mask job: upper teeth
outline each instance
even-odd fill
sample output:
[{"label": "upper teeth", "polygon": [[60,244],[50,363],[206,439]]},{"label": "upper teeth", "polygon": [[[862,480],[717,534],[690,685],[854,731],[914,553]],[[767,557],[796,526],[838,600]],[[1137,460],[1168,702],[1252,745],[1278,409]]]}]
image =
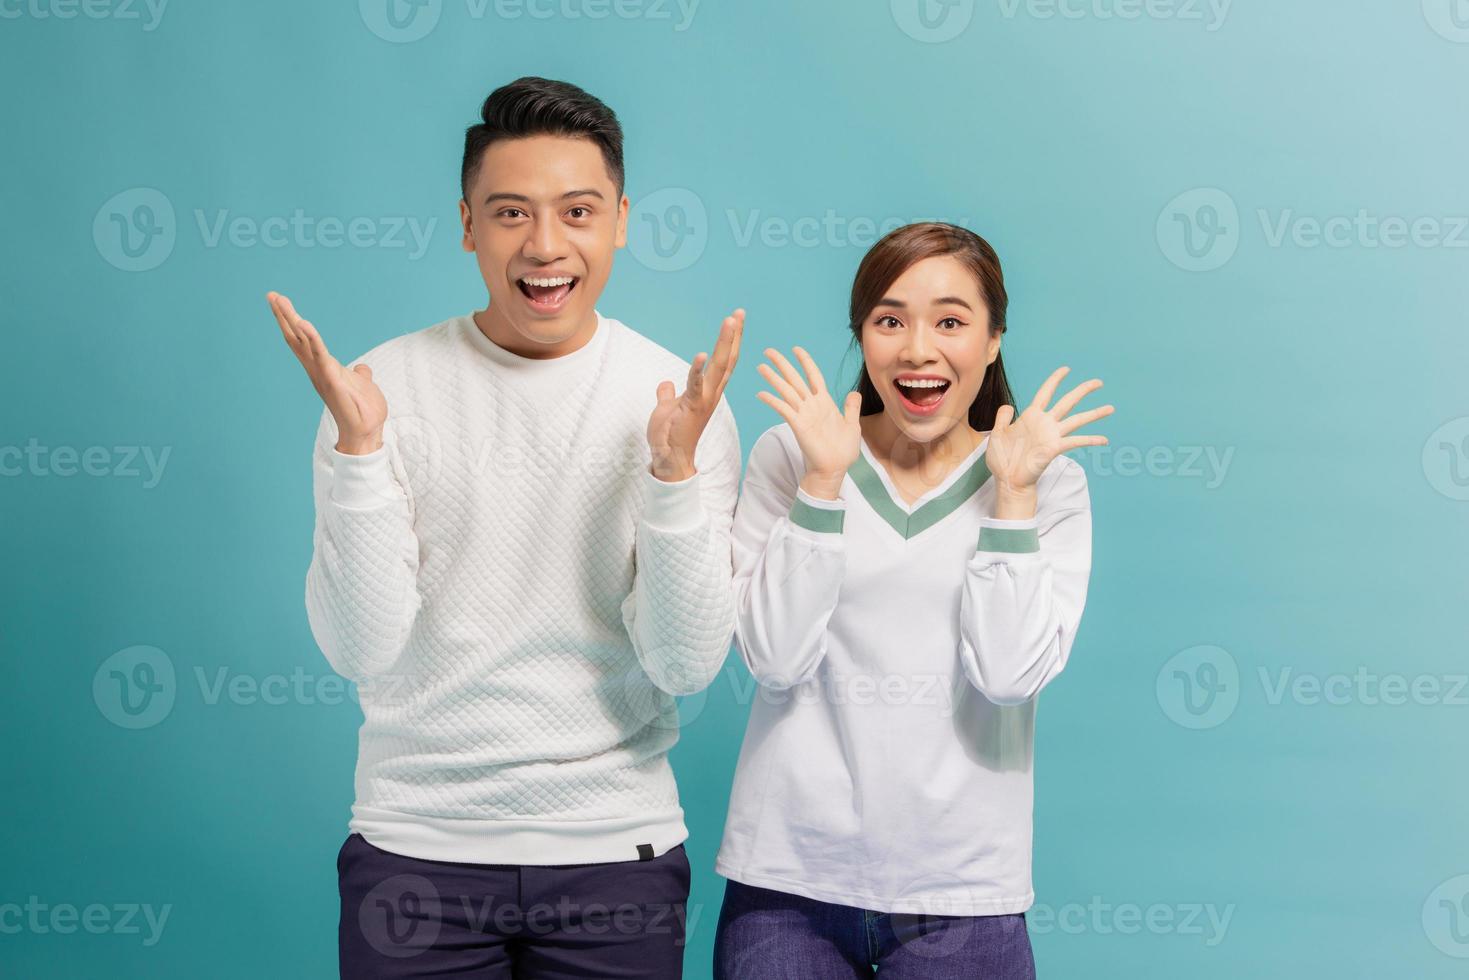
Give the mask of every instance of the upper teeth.
[{"label": "upper teeth", "polygon": [[909,387],[928,388],[944,386],[949,382],[938,379],[899,379],[896,384]]},{"label": "upper teeth", "polygon": [[541,287],[549,287],[567,285],[573,282],[575,277],[536,278],[538,277],[522,277],[522,281],[530,285]]}]

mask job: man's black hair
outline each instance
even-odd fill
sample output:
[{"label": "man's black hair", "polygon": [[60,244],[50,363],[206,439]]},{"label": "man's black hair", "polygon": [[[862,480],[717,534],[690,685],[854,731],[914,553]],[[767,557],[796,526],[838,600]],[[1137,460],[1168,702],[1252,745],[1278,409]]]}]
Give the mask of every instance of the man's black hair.
[{"label": "man's black hair", "polygon": [[624,173],[621,127],[612,109],[574,84],[527,75],[498,88],[491,93],[482,106],[480,122],[467,128],[461,174],[461,195],[466,199],[479,170],[485,150],[498,140],[546,134],[590,139],[598,145],[619,197],[623,193]]}]

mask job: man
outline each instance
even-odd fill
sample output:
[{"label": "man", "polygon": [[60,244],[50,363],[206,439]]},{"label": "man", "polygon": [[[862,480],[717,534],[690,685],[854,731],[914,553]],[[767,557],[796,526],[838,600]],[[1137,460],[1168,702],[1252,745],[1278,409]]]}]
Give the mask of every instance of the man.
[{"label": "man", "polygon": [[[284,295],[267,294],[282,332],[325,403],[314,452],[316,524],[305,598],[312,633],[334,669],[358,683],[363,714],[351,831],[339,855],[341,969],[343,977],[680,977],[690,871],[681,842],[688,837],[666,752],[677,739],[676,696],[702,690],[721,669],[733,631],[730,532],[741,458],[734,418],[722,395],[738,356],[744,312],[724,319],[713,354],[689,364],[595,308],[626,230],[621,128],[610,108],[573,85],[528,76],[494,91],[467,134],[461,174],[463,249],[473,252],[489,294],[488,307],[387,341],[344,368]],[[668,378],[687,374],[682,394]]]}]

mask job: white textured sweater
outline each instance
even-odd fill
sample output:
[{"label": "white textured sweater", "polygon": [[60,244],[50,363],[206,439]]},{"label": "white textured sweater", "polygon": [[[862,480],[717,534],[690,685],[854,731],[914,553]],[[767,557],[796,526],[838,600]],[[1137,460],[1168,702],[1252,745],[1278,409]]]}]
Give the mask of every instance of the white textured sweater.
[{"label": "white textured sweater", "polygon": [[697,448],[694,477],[668,484],[650,474],[646,430],[659,382],[670,379],[681,390],[690,364],[600,312],[594,338],[572,354],[550,359],[523,358],[489,341],[466,314],[388,341],[363,355],[389,405],[383,448],[362,457],[338,453],[335,422],[324,410],[314,450],[315,549],[305,582],[311,632],[333,668],[358,684],[362,714],[351,828],[384,850],[421,858],[474,863],[552,864],[633,860],[661,854],[688,837],[667,752],[678,736],[675,696],[703,689],[723,665],[732,637],[730,524],[738,490],[741,453],[733,414],[722,399]]},{"label": "white textured sweater", "polygon": [[736,644],[759,685],[740,756],[716,871],[744,883],[877,911],[941,915],[990,915],[1022,912],[1031,905],[1032,757],[1037,695],[1069,661],[1085,601],[1091,560],[1091,515],[1085,473],[1076,461],[1060,455],[1041,473],[1036,516],[1022,521],[994,518],[995,486],[984,460],[988,437],[938,485],[908,504],[864,441],[835,501],[816,498],[799,488],[805,461],[791,427],[782,423],[763,433],[752,448],[732,531],[737,614]]}]

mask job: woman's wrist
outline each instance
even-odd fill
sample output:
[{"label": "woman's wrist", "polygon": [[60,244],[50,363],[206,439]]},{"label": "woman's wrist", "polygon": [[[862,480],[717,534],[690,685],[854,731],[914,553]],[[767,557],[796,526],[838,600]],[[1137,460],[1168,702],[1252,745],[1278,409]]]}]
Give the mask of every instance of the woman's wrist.
[{"label": "woman's wrist", "polygon": [[800,488],[813,497],[825,500],[833,500],[838,499],[840,489],[845,477],[844,473],[829,474],[825,473],[817,473],[808,471],[802,478],[800,482]]},{"label": "woman's wrist", "polygon": [[1024,488],[1002,484],[997,485],[995,509],[994,516],[999,519],[1014,520],[1027,520],[1036,516],[1038,496],[1035,484]]}]

